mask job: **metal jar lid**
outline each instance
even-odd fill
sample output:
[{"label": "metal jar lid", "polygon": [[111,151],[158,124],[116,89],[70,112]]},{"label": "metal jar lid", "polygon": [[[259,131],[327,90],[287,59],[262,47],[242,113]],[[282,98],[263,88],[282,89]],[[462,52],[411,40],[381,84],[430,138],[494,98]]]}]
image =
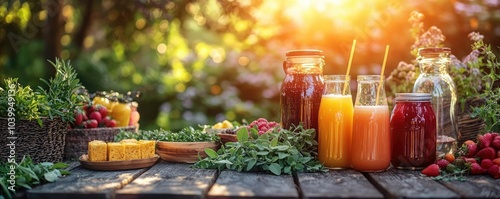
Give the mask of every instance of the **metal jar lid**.
[{"label": "metal jar lid", "polygon": [[395,100],[398,101],[431,101],[432,97],[433,96],[429,93],[396,93],[395,96],[396,96]]},{"label": "metal jar lid", "polygon": [[286,52],[286,56],[288,57],[301,56],[323,56],[323,51],[321,50],[307,49],[305,50],[291,50]]}]

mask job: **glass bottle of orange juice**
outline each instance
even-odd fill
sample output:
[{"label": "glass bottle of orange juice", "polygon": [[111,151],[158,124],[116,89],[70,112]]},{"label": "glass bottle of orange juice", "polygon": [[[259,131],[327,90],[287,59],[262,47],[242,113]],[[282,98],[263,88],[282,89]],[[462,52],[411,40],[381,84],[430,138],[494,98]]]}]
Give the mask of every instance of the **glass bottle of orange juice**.
[{"label": "glass bottle of orange juice", "polygon": [[384,79],[379,75],[359,75],[357,79],[358,82],[356,99],[354,107],[353,121],[355,121],[353,127],[351,152],[352,156],[351,163],[352,168],[359,171],[370,172],[376,172],[383,171],[389,168],[391,159],[390,128],[390,114],[384,89]]},{"label": "glass bottle of orange juice", "polygon": [[323,164],[325,166],[331,169],[341,169],[350,168],[351,148],[351,139],[353,119],[353,106],[349,83],[350,79],[350,75],[324,75],[325,88],[322,96],[319,110],[318,123],[319,132],[318,143],[318,158]]}]

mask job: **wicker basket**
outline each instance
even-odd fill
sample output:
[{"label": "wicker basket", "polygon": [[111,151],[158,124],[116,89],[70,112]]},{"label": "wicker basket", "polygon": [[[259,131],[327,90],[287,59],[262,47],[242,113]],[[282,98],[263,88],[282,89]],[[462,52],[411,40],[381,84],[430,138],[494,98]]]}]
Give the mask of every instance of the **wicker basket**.
[{"label": "wicker basket", "polygon": [[88,142],[95,140],[101,140],[107,142],[111,142],[114,140],[114,136],[118,134],[121,131],[135,132],[138,130],[134,125],[129,127],[102,128],[86,129],[72,129],[67,131],[66,140],[66,144],[64,150],[64,159],[69,160],[67,159],[78,158],[83,154],[87,154],[88,148]]},{"label": "wicker basket", "polygon": [[34,162],[59,162],[63,160],[64,147],[65,143],[65,137],[67,130],[67,124],[58,118],[51,120],[48,118],[41,118],[43,126],[40,126],[36,120],[17,120],[10,124],[10,127],[14,129],[14,135],[9,135],[9,122],[7,118],[0,118],[0,149],[2,156],[2,160],[6,160],[11,154],[15,154],[16,160],[18,162],[22,160],[23,156],[30,155]]},{"label": "wicker basket", "polygon": [[477,117],[473,119],[470,114],[472,111],[473,107],[478,107],[485,103],[484,99],[480,98],[474,98],[466,101],[464,108],[459,108],[457,114],[457,121],[459,130],[458,141],[458,146],[462,146],[460,145],[467,140],[476,140],[478,134],[484,131],[485,123],[483,119]]}]

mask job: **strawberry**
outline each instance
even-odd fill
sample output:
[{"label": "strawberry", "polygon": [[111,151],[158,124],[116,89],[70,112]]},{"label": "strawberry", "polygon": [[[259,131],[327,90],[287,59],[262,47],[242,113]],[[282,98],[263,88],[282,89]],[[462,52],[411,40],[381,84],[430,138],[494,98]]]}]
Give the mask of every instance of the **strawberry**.
[{"label": "strawberry", "polygon": [[89,116],[90,121],[91,120],[93,119],[97,121],[97,123],[100,123],[102,119],[101,113],[97,111],[92,112]]},{"label": "strawberry", "polygon": [[497,158],[491,161],[496,165],[499,165],[500,167],[500,158]]},{"label": "strawberry", "polygon": [[80,126],[82,124],[83,120],[83,115],[86,115],[80,110],[75,110],[74,115],[75,121],[73,122],[74,126]]},{"label": "strawberry", "polygon": [[106,125],[111,119],[111,117],[110,116],[106,116],[105,118],[104,116],[99,124],[103,126],[108,126]]},{"label": "strawberry", "polygon": [[98,127],[98,123],[97,120],[93,119],[90,119],[88,123],[88,128],[97,128]]},{"label": "strawberry", "polygon": [[107,128],[108,127],[116,127],[116,122],[117,124],[116,120],[112,119],[110,120],[106,123]]},{"label": "strawberry", "polygon": [[448,162],[448,161],[444,159],[441,159],[436,162],[436,163],[441,169],[445,169],[450,162]]},{"label": "strawberry", "polygon": [[477,160],[474,158],[464,158],[465,163],[477,163]]},{"label": "strawberry", "polygon": [[491,166],[488,170],[489,175],[492,177],[496,179],[500,178],[500,166],[496,165],[492,165],[494,166]]},{"label": "strawberry", "polygon": [[478,150],[478,147],[476,143],[472,142],[473,143],[469,143],[465,146],[467,146],[467,155],[466,153],[465,157],[470,158],[474,157],[474,154],[475,156]]},{"label": "strawberry", "polygon": [[492,141],[493,141],[493,137],[491,133],[486,133],[483,135],[479,135],[478,137],[479,145],[480,149],[482,149],[490,146]]},{"label": "strawberry", "polygon": [[90,120],[87,120],[83,122],[83,125],[85,129],[91,128],[90,127]]},{"label": "strawberry", "polygon": [[101,106],[100,104],[96,106],[96,110],[101,114],[101,118],[102,116],[103,118],[107,116],[108,111],[106,107],[102,105]]},{"label": "strawberry", "polygon": [[494,139],[499,135],[500,135],[499,133],[495,132],[491,132],[490,134],[492,135],[492,139]]},{"label": "strawberry", "polygon": [[421,171],[422,174],[429,176],[434,177],[438,176],[440,172],[440,168],[439,165],[435,164],[432,164],[430,165]]},{"label": "strawberry", "polygon": [[497,150],[500,150],[500,136],[496,136],[493,140],[491,144],[491,146]]},{"label": "strawberry", "polygon": [[95,107],[89,104],[88,104],[84,106],[84,108],[86,115],[91,115],[89,114],[95,111]]},{"label": "strawberry", "polygon": [[494,165],[493,161],[489,159],[484,159],[480,162],[482,163],[480,164],[482,168],[487,169],[488,169],[493,165]]},{"label": "strawberry", "polygon": [[488,170],[484,168],[483,168],[477,163],[472,163],[470,167],[470,170],[471,174],[484,174],[488,172]]},{"label": "strawberry", "polygon": [[500,150],[498,151],[497,152],[497,158],[500,158]]},{"label": "strawberry", "polygon": [[482,159],[488,159],[492,160],[495,159],[495,150],[493,148],[489,147],[482,149],[476,154],[476,157],[478,157]]}]

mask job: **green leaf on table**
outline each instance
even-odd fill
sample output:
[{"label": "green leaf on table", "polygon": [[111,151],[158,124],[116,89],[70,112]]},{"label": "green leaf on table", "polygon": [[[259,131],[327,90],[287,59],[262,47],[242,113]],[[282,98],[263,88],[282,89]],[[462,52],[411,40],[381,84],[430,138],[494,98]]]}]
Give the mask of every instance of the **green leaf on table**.
[{"label": "green leaf on table", "polygon": [[273,164],[269,165],[269,169],[272,173],[276,175],[280,175],[281,173],[281,167],[280,165],[276,163],[271,163]]},{"label": "green leaf on table", "polygon": [[57,180],[58,178],[58,173],[54,171],[57,171],[55,170],[44,174],[44,178],[49,182],[53,182]]},{"label": "green leaf on table", "polygon": [[61,162],[57,163],[52,166],[52,169],[63,169],[69,167],[69,165],[65,163]]},{"label": "green leaf on table", "polygon": [[41,164],[41,165],[48,168],[53,166],[54,164],[51,162],[43,162],[39,164]]},{"label": "green leaf on table", "polygon": [[248,139],[249,138],[248,133],[248,129],[246,128],[240,128],[237,133],[237,138],[239,142],[246,142]]},{"label": "green leaf on table", "polygon": [[218,157],[218,155],[216,151],[210,148],[205,148],[204,150],[207,155],[211,158],[215,158],[214,159]]},{"label": "green leaf on table", "polygon": [[246,171],[250,171],[255,165],[257,161],[257,160],[252,158],[252,159],[249,160],[247,166]]}]

